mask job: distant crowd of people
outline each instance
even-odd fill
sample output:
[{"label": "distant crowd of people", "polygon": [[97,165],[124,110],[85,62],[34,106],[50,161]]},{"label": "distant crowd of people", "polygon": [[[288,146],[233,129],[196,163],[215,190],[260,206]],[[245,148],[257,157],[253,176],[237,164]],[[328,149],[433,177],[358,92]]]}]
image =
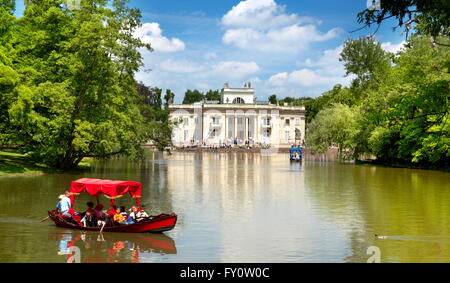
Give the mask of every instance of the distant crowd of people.
[{"label": "distant crowd of people", "polygon": [[66,191],[64,195],[59,196],[59,201],[56,208],[58,213],[66,218],[66,221],[86,227],[101,227],[119,225],[128,225],[137,223],[149,217],[142,207],[132,206],[127,213],[125,205],[119,207],[114,205],[109,212],[108,212],[101,203],[96,205],[92,202],[87,202],[87,209],[81,213],[76,212],[71,206],[70,193]]}]

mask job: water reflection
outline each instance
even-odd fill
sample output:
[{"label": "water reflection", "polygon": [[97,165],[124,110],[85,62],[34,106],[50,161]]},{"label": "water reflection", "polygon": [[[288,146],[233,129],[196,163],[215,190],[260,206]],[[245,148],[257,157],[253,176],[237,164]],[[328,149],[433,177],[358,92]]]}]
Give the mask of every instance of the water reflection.
[{"label": "water reflection", "polygon": [[[176,153],[169,155],[149,151],[147,159],[140,161],[121,159],[95,162],[92,171],[0,179],[0,262],[66,262],[69,245],[78,247],[82,253],[82,261],[107,262],[333,262],[367,262],[367,249],[371,246],[380,247],[382,254],[382,262],[450,262],[450,174],[445,172],[389,168],[332,163],[325,160],[312,163],[307,155],[304,163],[290,163],[288,153],[266,157],[259,154],[231,153]],[[82,233],[56,228],[53,224],[40,222],[48,209],[54,207],[57,201],[56,197],[66,189],[71,181],[83,177],[130,180],[143,182],[143,203],[152,215],[174,211],[179,216],[177,226],[165,236],[104,233],[102,240],[97,233]],[[81,210],[90,197],[84,195],[76,200]],[[116,201],[128,207],[133,204],[133,199],[123,198]],[[385,235],[387,239],[375,239],[374,234]]]},{"label": "water reflection", "polygon": [[94,233],[59,229],[54,233],[49,233],[49,240],[56,242],[57,249],[55,253],[65,261],[69,261],[73,256],[73,249],[70,247],[77,247],[80,252],[80,258],[82,263],[113,263],[117,262],[126,263],[140,263],[147,257],[155,254],[162,255],[173,255],[178,254],[174,240],[169,236],[162,234],[127,234],[105,233]]}]

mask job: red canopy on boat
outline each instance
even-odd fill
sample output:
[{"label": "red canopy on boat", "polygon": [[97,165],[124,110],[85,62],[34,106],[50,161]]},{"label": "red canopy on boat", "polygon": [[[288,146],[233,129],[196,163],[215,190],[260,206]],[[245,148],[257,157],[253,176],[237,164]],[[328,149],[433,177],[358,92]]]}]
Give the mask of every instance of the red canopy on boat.
[{"label": "red canopy on boat", "polygon": [[102,194],[111,200],[111,207],[114,203],[114,200],[123,196],[128,193],[132,197],[136,199],[136,202],[140,209],[140,200],[142,193],[142,184],[138,182],[126,181],[116,181],[96,179],[84,178],[72,182],[71,185],[70,190],[72,206],[73,207],[75,197],[83,192],[85,192],[92,196],[96,196],[98,201],[98,196]]}]

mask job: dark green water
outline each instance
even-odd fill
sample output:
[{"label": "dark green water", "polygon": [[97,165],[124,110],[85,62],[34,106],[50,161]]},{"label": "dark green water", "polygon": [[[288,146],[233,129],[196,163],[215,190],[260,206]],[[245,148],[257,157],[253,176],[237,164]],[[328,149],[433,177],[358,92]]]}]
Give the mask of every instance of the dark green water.
[{"label": "dark green water", "polygon": [[[172,156],[150,152],[144,162],[119,159],[95,163],[90,172],[0,178],[0,262],[68,262],[68,247],[74,246],[80,249],[82,262],[366,262],[370,256],[366,250],[373,245],[381,249],[381,262],[450,262],[450,174],[445,172],[347,165],[332,163],[306,162],[302,165],[289,162],[288,156],[282,154],[266,157],[256,154],[176,153]],[[163,235],[96,233],[83,233],[54,227],[50,222],[40,222],[46,215],[46,211],[56,205],[58,195],[68,188],[71,181],[83,177],[142,181],[144,188],[143,203],[153,215],[174,212],[180,216],[176,229]],[[78,198],[77,208],[82,209],[89,196]],[[119,205],[133,205],[133,200],[123,198],[117,201]],[[374,234],[387,235],[387,239],[375,239]]]}]

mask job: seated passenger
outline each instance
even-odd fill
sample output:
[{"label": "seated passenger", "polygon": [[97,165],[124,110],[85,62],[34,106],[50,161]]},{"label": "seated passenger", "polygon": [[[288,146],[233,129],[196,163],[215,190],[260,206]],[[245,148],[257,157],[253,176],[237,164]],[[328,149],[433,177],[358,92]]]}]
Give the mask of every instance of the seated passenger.
[{"label": "seated passenger", "polygon": [[117,215],[117,206],[115,205],[113,205],[108,213],[108,217],[113,218],[116,213]]},{"label": "seated passenger", "polygon": [[130,211],[129,221],[130,221],[130,217],[134,222],[139,222],[150,216],[145,212],[143,208],[139,209],[135,206],[134,206],[130,209],[131,213]]},{"label": "seated passenger", "polygon": [[128,215],[127,215],[125,206],[121,206],[120,209],[120,214],[124,216],[126,220],[127,218],[128,220]]},{"label": "seated passenger", "polygon": [[[104,209],[98,212],[97,210],[98,219],[97,224],[99,227],[103,227],[102,228],[101,232],[105,226],[109,223],[109,219],[108,213],[106,209]],[[102,213],[99,213],[100,212]]]},{"label": "seated passenger", "polygon": [[130,208],[130,213],[128,219],[129,222],[133,222],[134,223],[138,222],[138,215],[137,217],[138,212],[138,208],[136,206],[132,206],[131,210]]},{"label": "seated passenger", "polygon": [[103,215],[103,205],[101,204],[97,204],[94,209],[97,217],[99,219],[104,218],[105,215]]},{"label": "seated passenger", "polygon": [[113,219],[115,223],[122,224],[126,224],[123,222],[126,222],[126,218],[121,214],[121,208],[116,208],[116,212],[113,216]]},{"label": "seated passenger", "polygon": [[88,207],[84,214],[84,216],[82,220],[81,221],[84,225],[86,227],[96,227],[97,225],[98,217],[96,212],[94,209],[94,203],[90,202],[88,202],[87,205]]}]

